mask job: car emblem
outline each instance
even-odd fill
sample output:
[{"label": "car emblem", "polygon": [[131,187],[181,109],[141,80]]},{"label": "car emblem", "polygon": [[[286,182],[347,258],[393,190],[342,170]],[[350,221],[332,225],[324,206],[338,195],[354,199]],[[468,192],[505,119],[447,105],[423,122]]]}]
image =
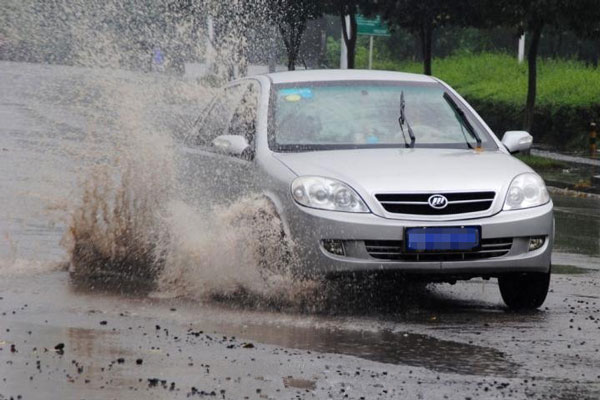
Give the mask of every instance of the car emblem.
[{"label": "car emblem", "polygon": [[437,194],[429,197],[428,202],[428,203],[432,208],[437,209],[441,209],[445,208],[448,204],[448,200],[445,196]]}]

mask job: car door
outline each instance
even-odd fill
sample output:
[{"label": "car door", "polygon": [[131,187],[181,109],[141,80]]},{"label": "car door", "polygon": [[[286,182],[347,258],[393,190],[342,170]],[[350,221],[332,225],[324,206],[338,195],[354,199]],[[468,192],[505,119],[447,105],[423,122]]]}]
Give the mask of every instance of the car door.
[{"label": "car door", "polygon": [[[253,163],[253,147],[242,157],[233,157],[222,153],[213,144],[214,139],[221,135],[230,134],[239,134],[250,137],[256,136],[251,131],[256,122],[256,109],[248,111],[248,107],[252,108],[250,100],[255,93],[257,85],[254,81],[245,81],[225,88],[212,100],[195,128],[181,146],[179,165],[179,177],[182,184],[180,189],[184,200],[196,205],[203,206],[210,204],[228,204],[248,185],[249,175],[248,166]],[[247,115],[252,115],[253,123],[247,124]],[[249,98],[247,92],[253,93]]]},{"label": "car door", "polygon": [[256,142],[257,111],[260,87],[257,81],[249,80],[239,86],[242,94],[226,130],[226,135],[244,136],[250,147],[242,154],[238,156],[224,154],[216,155],[219,159],[219,164],[222,168],[220,178],[221,187],[217,188],[224,202],[232,202],[244,195],[255,192],[255,179],[256,175],[254,157]]}]

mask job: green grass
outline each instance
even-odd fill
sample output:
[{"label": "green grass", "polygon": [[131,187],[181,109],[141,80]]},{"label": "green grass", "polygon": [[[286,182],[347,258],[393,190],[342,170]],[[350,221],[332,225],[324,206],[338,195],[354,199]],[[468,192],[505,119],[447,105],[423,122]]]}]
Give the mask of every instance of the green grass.
[{"label": "green grass", "polygon": [[547,158],[531,155],[526,155],[518,154],[515,156],[532,168],[537,171],[544,170],[560,170],[569,168],[568,164],[564,162]]},{"label": "green grass", "polygon": [[[519,64],[514,55],[491,53],[456,55],[442,59],[433,59],[433,75],[445,81],[466,97],[487,100],[522,106],[525,102],[527,89],[527,63]],[[568,60],[556,60],[540,59],[538,63],[538,89],[537,104],[541,106],[560,107],[586,107],[600,104],[600,71],[586,66],[580,62]],[[381,69],[421,73],[423,68],[421,63],[413,62],[383,62],[374,60],[374,68]],[[365,67],[361,56],[359,67]]]},{"label": "green grass", "polygon": [[[573,60],[538,58],[537,94],[534,121],[530,131],[536,144],[540,143],[558,150],[578,152],[587,152],[590,121],[600,123],[600,69],[589,67],[581,62]],[[444,58],[433,58],[432,74],[454,87],[478,112],[499,137],[505,131],[523,129],[528,77],[528,68],[526,63],[519,64],[515,54],[491,53],[468,53],[464,52]],[[422,63],[411,61],[392,61],[375,45],[373,69],[423,73]],[[328,42],[326,65],[337,66],[339,62],[339,41],[329,37]],[[356,55],[356,68],[367,68],[368,60],[367,40],[359,40]],[[526,161],[548,171],[557,171],[561,166],[532,159]]]},{"label": "green grass", "polygon": [[[558,150],[587,151],[588,145],[589,124],[593,121],[600,122],[600,71],[576,61],[540,59],[538,63],[538,82],[534,122],[531,132],[536,143],[544,143]],[[499,136],[505,131],[523,128],[524,112],[527,90],[527,65],[518,63],[514,55],[494,53],[483,53],[479,54],[460,54],[441,59],[433,59],[433,74],[452,86],[467,99]],[[374,60],[374,68],[379,69],[421,73],[423,65],[414,61],[397,62]],[[365,67],[363,53],[359,52],[357,67]]]}]

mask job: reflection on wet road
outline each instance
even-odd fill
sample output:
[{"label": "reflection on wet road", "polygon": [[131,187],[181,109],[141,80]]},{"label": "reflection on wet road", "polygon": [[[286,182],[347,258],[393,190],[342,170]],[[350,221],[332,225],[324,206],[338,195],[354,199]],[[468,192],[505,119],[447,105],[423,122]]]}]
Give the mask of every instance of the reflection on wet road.
[{"label": "reflection on wet road", "polygon": [[600,257],[600,196],[596,196],[587,198],[552,195],[555,206],[556,230],[555,251],[559,252],[579,254],[596,257]]},{"label": "reflection on wet road", "polygon": [[[335,394],[351,393],[350,399],[376,394],[376,398],[418,397],[419,393],[438,393],[449,398],[491,398],[512,396],[518,398],[568,398],[569,393],[577,393],[578,398],[595,398],[600,395],[598,339],[600,298],[588,295],[599,289],[597,275],[556,276],[546,310],[527,314],[505,313],[494,284],[478,281],[454,285],[436,285],[406,300],[396,312],[365,308],[360,314],[321,316],[230,308],[221,304],[201,304],[187,300],[115,295],[71,288],[66,271],[26,276],[13,276],[0,282],[0,307],[2,326],[10,327],[0,334],[0,378],[6,383],[0,395],[24,395],[28,398],[139,398],[141,391],[145,398],[188,398],[193,391],[222,394],[222,398],[257,398],[268,393],[270,398],[295,397],[298,385],[312,388],[299,394],[301,398],[335,398]],[[63,353],[56,350],[58,344],[64,344]]]},{"label": "reflection on wet road", "polygon": [[222,323],[216,327],[218,332],[239,336],[264,343],[297,349],[349,355],[383,363],[399,364],[426,368],[436,372],[455,373],[472,375],[512,377],[516,373],[517,365],[510,361],[508,357],[500,351],[495,349],[438,339],[434,337],[413,333],[393,332],[385,329],[377,332],[344,330],[323,328],[305,328],[293,326],[244,325],[242,328]]}]

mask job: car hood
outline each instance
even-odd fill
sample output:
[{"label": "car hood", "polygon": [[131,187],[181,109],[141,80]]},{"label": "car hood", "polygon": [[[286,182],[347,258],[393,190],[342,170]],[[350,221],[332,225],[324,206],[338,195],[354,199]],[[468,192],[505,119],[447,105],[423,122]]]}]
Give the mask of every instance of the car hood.
[{"label": "car hood", "polygon": [[378,193],[391,193],[432,192],[436,193],[469,191],[492,191],[504,195],[513,178],[518,174],[532,171],[529,167],[515,158],[501,151],[487,151],[479,152],[472,150],[444,149],[418,149],[370,149],[304,152],[296,153],[274,153],[275,157],[298,175],[314,175],[338,179],[352,186],[366,200]]}]

